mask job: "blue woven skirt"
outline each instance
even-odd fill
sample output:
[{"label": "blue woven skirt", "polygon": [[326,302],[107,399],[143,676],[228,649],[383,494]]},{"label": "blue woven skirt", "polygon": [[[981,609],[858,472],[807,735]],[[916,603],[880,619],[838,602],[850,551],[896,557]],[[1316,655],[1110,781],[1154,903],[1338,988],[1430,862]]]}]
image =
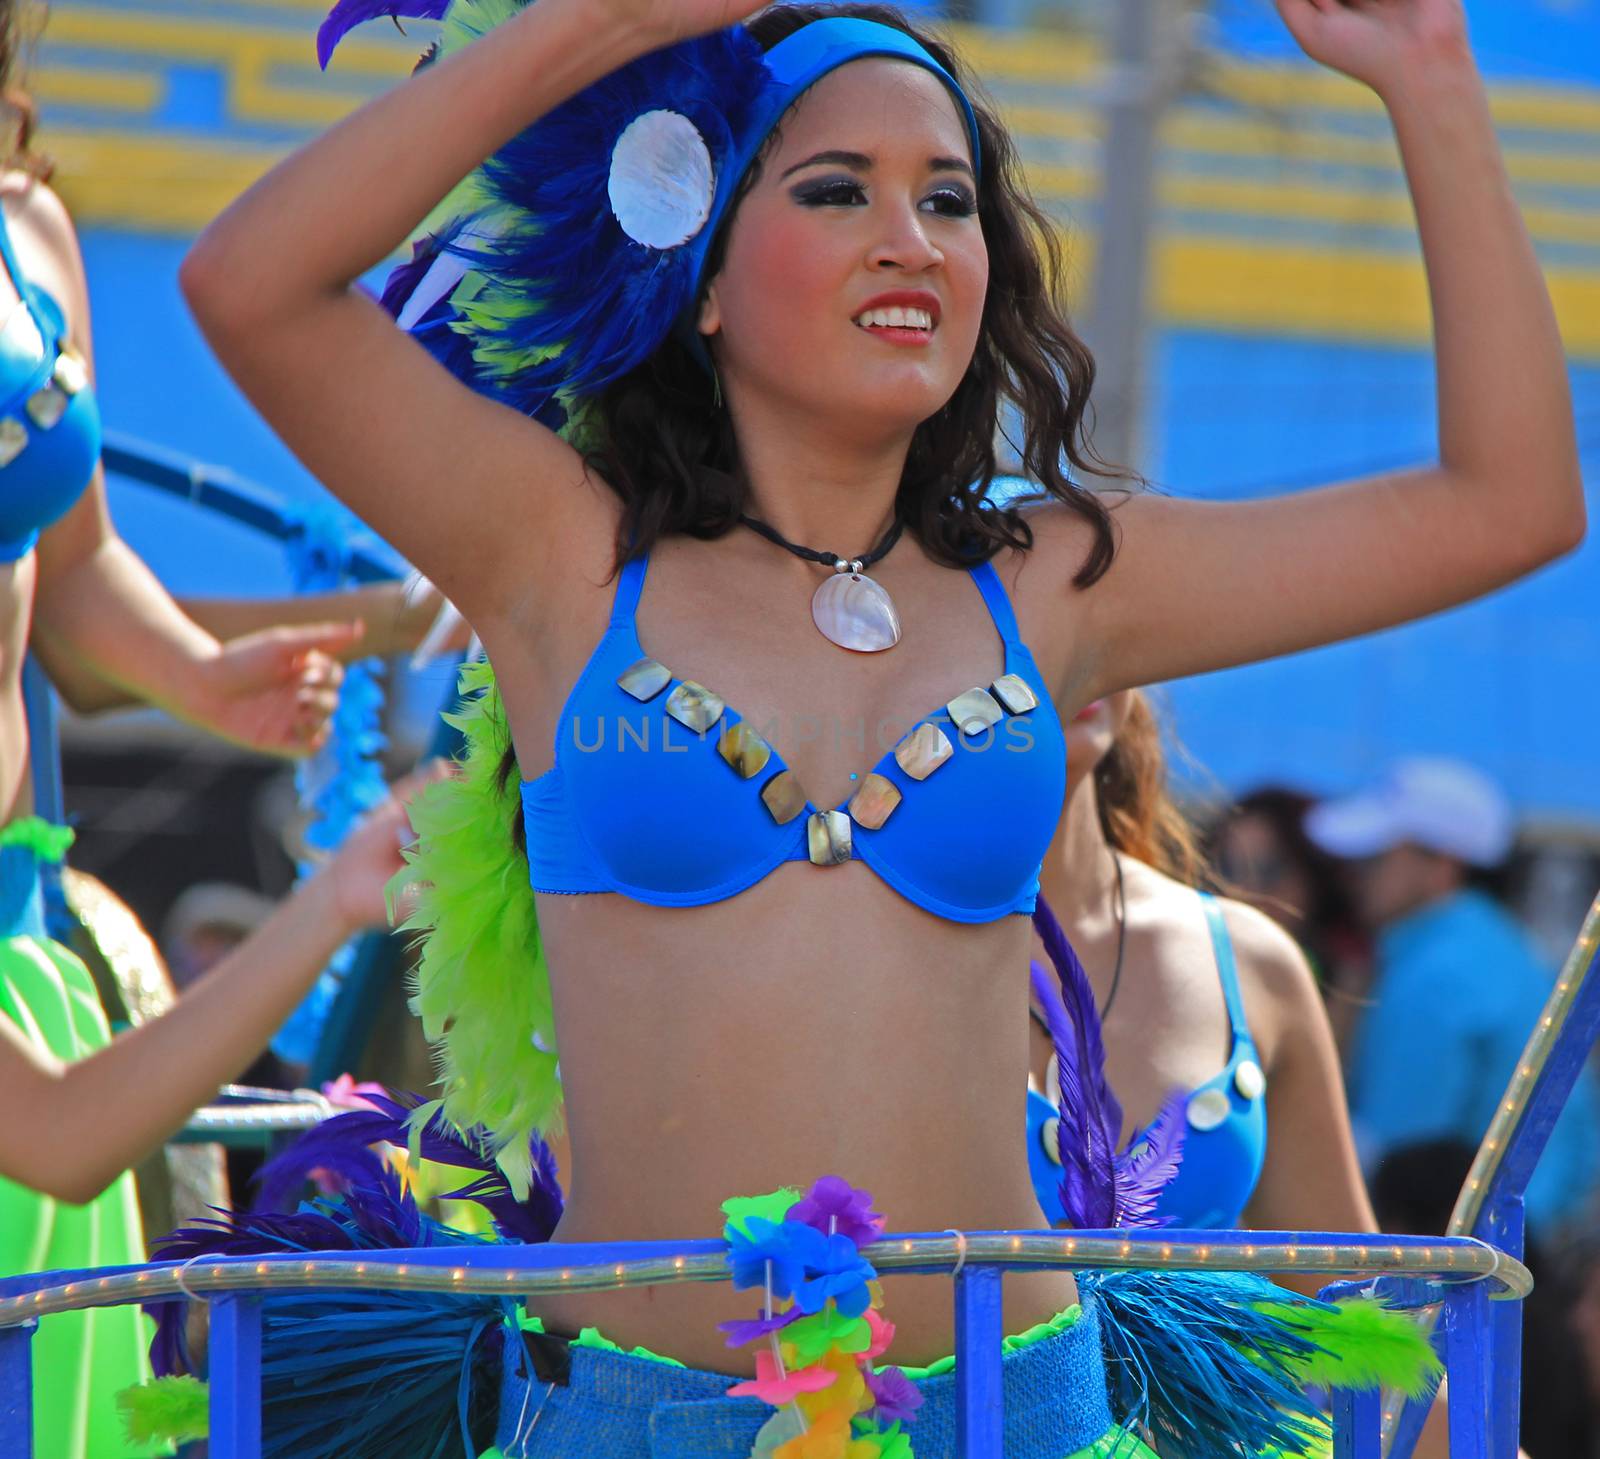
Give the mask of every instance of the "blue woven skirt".
[{"label": "blue woven skirt", "polygon": [[[525,1341],[522,1333],[508,1331],[497,1445],[503,1459],[749,1459],[756,1435],[774,1410],[758,1399],[725,1397],[736,1377],[682,1367],[654,1359],[552,1339]],[[1146,1445],[1113,1425],[1097,1322],[1091,1309],[1063,1330],[1003,1355],[1005,1459],[1156,1458]],[[917,1381],[926,1400],[907,1430],[916,1459],[955,1459],[955,1380],[951,1371]]]}]

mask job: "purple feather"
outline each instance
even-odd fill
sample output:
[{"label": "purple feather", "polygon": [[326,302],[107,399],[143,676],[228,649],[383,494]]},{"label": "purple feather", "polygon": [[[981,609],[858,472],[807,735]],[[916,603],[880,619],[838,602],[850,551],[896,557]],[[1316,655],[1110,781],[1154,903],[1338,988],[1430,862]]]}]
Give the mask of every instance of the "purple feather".
[{"label": "purple feather", "polygon": [[1160,1194],[1175,1176],[1180,1165],[1187,1127],[1187,1095],[1177,1090],[1165,1102],[1154,1120],[1146,1127],[1131,1135],[1127,1147],[1116,1159],[1115,1225],[1119,1227],[1150,1227],[1170,1224],[1170,1219],[1156,1216],[1155,1207]]},{"label": "purple feather", "polygon": [[[332,1171],[354,1189],[368,1190],[375,1181],[393,1176],[369,1147],[382,1142],[406,1147],[411,1139],[410,1119],[422,1101],[415,1094],[365,1095],[365,1100],[376,1108],[348,1111],[305,1133],[264,1167],[258,1177],[257,1209],[280,1209],[295,1197],[313,1169]],[[419,1134],[418,1149],[422,1159],[475,1173],[475,1180],[441,1198],[473,1200],[489,1211],[501,1236],[525,1242],[547,1241],[563,1211],[562,1197],[554,1157],[543,1141],[534,1136],[531,1145],[534,1179],[527,1201],[518,1202],[478,1131],[459,1132],[436,1113]]]},{"label": "purple feather", "polygon": [[448,7],[449,0],[339,0],[319,27],[316,40],[318,61],[321,69],[326,70],[334,50],[346,34],[358,25],[379,17],[388,17],[398,22],[402,18],[441,19]]},{"label": "purple feather", "polygon": [[1115,1155],[1124,1113],[1105,1079],[1105,1054],[1093,991],[1087,975],[1047,902],[1039,897],[1033,922],[1057,974],[1061,1008],[1070,1027],[1069,1039],[1053,1025],[1061,1090],[1061,1120],[1059,1135],[1063,1169],[1062,1196],[1067,1217],[1078,1229],[1103,1229],[1113,1224],[1115,1209]]},{"label": "purple feather", "polygon": [[1048,972],[1036,961],[1029,966],[1032,985],[1055,1045],[1061,1093],[1058,1141],[1062,1167],[1061,1198],[1068,1221],[1079,1230],[1162,1225],[1154,1213],[1156,1199],[1178,1170],[1186,1127],[1186,1099],[1181,1093],[1170,1097],[1150,1126],[1134,1133],[1120,1154],[1116,1154],[1124,1113],[1105,1077],[1106,1058],[1097,1006],[1089,979],[1052,910],[1041,895],[1037,902],[1033,922],[1057,973],[1054,986]]}]

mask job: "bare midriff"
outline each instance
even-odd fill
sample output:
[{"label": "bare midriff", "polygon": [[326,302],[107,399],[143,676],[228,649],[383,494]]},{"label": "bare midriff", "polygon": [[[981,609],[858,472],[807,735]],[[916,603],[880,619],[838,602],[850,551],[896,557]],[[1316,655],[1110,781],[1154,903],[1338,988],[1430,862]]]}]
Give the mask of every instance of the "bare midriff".
[{"label": "bare midriff", "polygon": [[0,615],[4,615],[0,633],[0,826],[32,812],[32,795],[28,733],[20,679],[27,650],[36,573],[36,558],[31,552],[19,560],[0,563]]},{"label": "bare midriff", "polygon": [[[694,909],[651,907],[614,894],[539,897],[539,914],[552,974],[572,1151],[567,1208],[556,1241],[691,1240],[721,1233],[720,1201],[837,1174],[871,1192],[893,1231],[1037,1229],[1042,1223],[1024,1160],[1029,919],[1018,914],[974,927],[941,920],[900,897],[859,861],[831,868],[789,862],[737,897]],[[589,1325],[626,1347],[641,1346],[699,1367],[748,1372],[749,1352],[725,1347],[717,1322],[755,1314],[760,1295],[722,1283],[541,1297],[529,1303],[551,1331],[572,1334]],[[953,1350],[952,1284],[943,1277],[902,1277],[885,1280],[886,1311],[898,1328],[892,1359],[919,1366]],[[1065,1274],[1029,1274],[1006,1278],[1006,1322],[1013,1332],[1045,1320],[1076,1300]]]}]

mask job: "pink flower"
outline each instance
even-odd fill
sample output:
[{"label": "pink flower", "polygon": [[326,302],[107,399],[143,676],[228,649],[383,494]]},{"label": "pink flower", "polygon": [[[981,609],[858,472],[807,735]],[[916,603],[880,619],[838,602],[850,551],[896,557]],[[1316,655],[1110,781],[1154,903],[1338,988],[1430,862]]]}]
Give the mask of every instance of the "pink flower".
[{"label": "pink flower", "polygon": [[729,1388],[727,1396],[754,1396],[773,1406],[780,1406],[793,1400],[798,1394],[821,1391],[835,1383],[836,1374],[820,1366],[797,1369],[781,1375],[777,1361],[771,1351],[758,1351],[756,1355],[756,1377]]},{"label": "pink flower", "polygon": [[891,1345],[896,1331],[895,1325],[883,1317],[875,1310],[869,1308],[863,1315],[871,1330],[871,1338],[868,1348],[860,1355],[867,1360],[873,1360],[883,1355]]},{"label": "pink flower", "polygon": [[365,1109],[383,1113],[382,1109],[363,1096],[374,1095],[387,1097],[388,1091],[383,1085],[371,1082],[356,1082],[351,1074],[345,1072],[332,1081],[323,1083],[321,1093],[330,1103],[342,1109]]}]

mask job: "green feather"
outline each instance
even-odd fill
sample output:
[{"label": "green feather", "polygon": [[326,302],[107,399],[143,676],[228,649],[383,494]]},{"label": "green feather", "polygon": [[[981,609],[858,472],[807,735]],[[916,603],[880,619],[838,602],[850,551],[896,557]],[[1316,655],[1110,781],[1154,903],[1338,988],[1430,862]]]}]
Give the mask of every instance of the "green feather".
[{"label": "green feather", "polygon": [[61,862],[76,836],[71,828],[57,825],[37,816],[27,816],[12,821],[0,828],[0,847],[22,847],[32,852],[37,861],[54,864]]},{"label": "green feather", "polygon": [[182,1443],[207,1438],[209,1427],[207,1384],[189,1375],[159,1378],[119,1391],[116,1400],[130,1442],[139,1445],[158,1442]]},{"label": "green feather", "polygon": [[521,811],[516,773],[501,781],[500,764],[510,741],[504,707],[487,661],[464,667],[459,681],[464,703],[446,719],[463,733],[467,747],[455,778],[429,786],[411,805],[411,821],[419,837],[396,884],[421,884],[415,910],[403,925],[422,934],[410,1005],[435,1045],[442,1099],[416,1112],[423,1122],[437,1110],[460,1129],[487,1128],[496,1159],[519,1198],[527,1196],[531,1179],[529,1138],[559,1126],[562,1101],[549,981],[526,862],[511,839],[514,820]]},{"label": "green feather", "polygon": [[1271,1302],[1253,1304],[1258,1312],[1295,1330],[1316,1346],[1312,1353],[1284,1360],[1304,1384],[1332,1388],[1367,1390],[1380,1387],[1400,1392],[1410,1399],[1431,1393],[1443,1371],[1441,1361],[1413,1317],[1368,1298],[1346,1298],[1328,1307]]}]

